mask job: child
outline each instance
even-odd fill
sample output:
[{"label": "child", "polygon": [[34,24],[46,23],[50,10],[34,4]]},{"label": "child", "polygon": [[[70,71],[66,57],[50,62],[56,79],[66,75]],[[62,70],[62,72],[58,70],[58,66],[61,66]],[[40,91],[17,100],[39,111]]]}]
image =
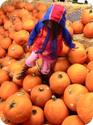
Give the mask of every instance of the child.
[{"label": "child", "polygon": [[40,71],[42,75],[45,76],[49,74],[51,66],[51,64],[55,62],[57,58],[60,54],[62,50],[62,41],[64,40],[66,43],[70,48],[74,48],[74,44],[72,43],[72,39],[70,34],[66,28],[65,25],[66,19],[65,17],[66,11],[63,5],[53,4],[53,5],[49,7],[49,8],[45,14],[42,20],[39,21],[35,26],[33,30],[30,35],[28,43],[27,47],[28,46],[29,48],[32,44],[32,52],[28,58],[27,59],[24,67],[22,72],[20,73],[18,78],[20,79],[21,78],[24,76],[25,76],[26,71],[29,67],[33,67],[35,65],[36,61],[38,58],[42,58],[43,62]]}]

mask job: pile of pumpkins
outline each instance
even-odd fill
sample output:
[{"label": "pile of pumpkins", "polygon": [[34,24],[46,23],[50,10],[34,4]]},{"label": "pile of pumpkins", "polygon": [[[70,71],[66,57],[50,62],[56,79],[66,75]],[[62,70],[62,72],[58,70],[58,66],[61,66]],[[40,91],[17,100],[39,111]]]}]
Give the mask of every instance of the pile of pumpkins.
[{"label": "pile of pumpkins", "polygon": [[[26,47],[29,35],[37,21],[42,18],[43,15],[49,6],[43,3],[38,3],[34,5],[31,3],[25,2],[23,1],[13,0],[12,3],[4,3],[0,9],[0,121],[2,121],[4,125],[71,125],[85,125],[90,122],[93,117],[93,46],[87,48],[78,41],[74,41],[75,45],[75,48],[71,49],[63,42],[63,47],[61,55],[53,66],[50,74],[48,77],[49,80],[46,82],[42,80],[39,72],[36,66],[32,67],[27,70],[27,75],[22,79],[17,79],[17,75],[22,69],[24,65],[26,59],[31,52],[31,48],[28,50]],[[73,22],[67,20],[66,25],[72,36],[75,34],[81,34],[83,33],[85,37],[89,38],[93,38],[93,15],[92,10],[87,9],[83,12],[80,20]],[[40,60],[38,60],[38,64],[41,64],[43,62]]]}]

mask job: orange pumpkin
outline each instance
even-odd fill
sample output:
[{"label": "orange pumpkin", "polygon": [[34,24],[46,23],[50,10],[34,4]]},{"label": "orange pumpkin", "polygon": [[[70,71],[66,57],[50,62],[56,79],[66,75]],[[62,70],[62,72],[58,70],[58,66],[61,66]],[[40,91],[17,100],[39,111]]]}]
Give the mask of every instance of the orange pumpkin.
[{"label": "orange pumpkin", "polygon": [[29,98],[25,95],[17,93],[17,95],[15,92],[15,94],[9,97],[6,101],[4,109],[4,114],[6,118],[7,116],[7,119],[14,123],[22,123],[30,118],[32,110],[32,104]]},{"label": "orange pumpkin", "polygon": [[0,114],[2,112],[3,113],[5,102],[3,99],[0,99]]},{"label": "orange pumpkin", "polygon": [[91,61],[87,64],[87,68],[89,69],[89,71],[93,70],[93,61]]},{"label": "orange pumpkin", "polygon": [[86,24],[90,22],[93,22],[93,10],[91,9],[84,9],[82,12],[81,16],[81,20],[83,24]]},{"label": "orange pumpkin", "polygon": [[91,92],[89,93],[87,93],[81,96],[77,103],[76,110],[77,108],[77,113],[80,119],[86,124],[92,120],[93,116],[93,93]]},{"label": "orange pumpkin", "polygon": [[59,57],[56,61],[56,63],[55,63],[53,68],[55,72],[56,71],[66,71],[70,65],[70,64],[66,57]]},{"label": "orange pumpkin", "polygon": [[0,42],[0,46],[4,49],[8,49],[8,48],[11,44],[12,41],[11,40],[9,37],[3,37],[3,38]]},{"label": "orange pumpkin", "polygon": [[91,23],[86,24],[83,31],[84,36],[88,38],[93,38],[93,22],[89,22]]},{"label": "orange pumpkin", "polygon": [[0,83],[1,85],[4,81],[8,81],[9,79],[9,74],[4,70],[0,69]]},{"label": "orange pumpkin", "polygon": [[36,74],[31,74],[33,75],[28,75],[24,78],[23,83],[23,87],[25,91],[30,92],[32,89],[33,88],[38,85],[42,84],[42,81],[40,77],[35,75]]},{"label": "orange pumpkin", "polygon": [[34,7],[32,3],[26,2],[25,5],[25,9],[29,10],[27,11],[31,11],[35,8]]},{"label": "orange pumpkin", "polygon": [[86,67],[84,65],[80,64],[76,64],[78,63],[72,65],[68,68],[67,73],[72,83],[84,84],[88,71]]},{"label": "orange pumpkin", "polygon": [[61,54],[62,56],[66,56],[69,52],[70,48],[68,47],[64,41],[63,40],[62,46],[63,46]]},{"label": "orange pumpkin", "polygon": [[78,84],[74,84],[70,85],[66,88],[64,92],[63,99],[68,108],[72,111],[76,111],[76,107],[77,101],[78,101],[80,96],[83,94],[87,93],[88,91],[88,89],[82,85]]},{"label": "orange pumpkin", "polygon": [[5,116],[2,111],[1,113],[0,111],[0,124],[7,125],[15,125],[15,124],[10,122]]},{"label": "orange pumpkin", "polygon": [[17,85],[10,81],[5,81],[5,83],[4,81],[0,87],[0,97],[5,100],[16,92],[18,91],[18,89]]},{"label": "orange pumpkin", "polygon": [[68,76],[65,72],[59,71],[55,72],[50,76],[49,82],[50,86],[50,87],[53,93],[59,94],[63,94],[64,91],[66,87],[70,84],[70,80]]},{"label": "orange pumpkin", "polygon": [[36,106],[33,105],[32,108],[32,114],[29,120],[28,120],[21,125],[42,125],[44,122],[44,115],[43,111],[40,107]]},{"label": "orange pumpkin", "polygon": [[89,91],[93,91],[93,84],[92,83],[93,79],[92,81],[93,77],[93,70],[92,70],[89,72],[88,73],[86,77],[85,84]]},{"label": "orange pumpkin", "polygon": [[52,94],[52,93],[48,85],[46,85],[40,84],[42,85],[38,85],[32,89],[31,94],[31,99],[32,103],[38,106],[44,107],[45,103],[51,98]]},{"label": "orange pumpkin", "polygon": [[63,121],[68,115],[68,110],[64,103],[62,99],[57,98],[54,96],[53,95],[51,100],[50,98],[50,100],[46,102],[44,109],[45,118],[46,118],[49,123],[56,125],[57,124],[61,124]]},{"label": "orange pumpkin", "polygon": [[31,32],[34,27],[35,23],[35,21],[31,19],[25,19],[23,22],[23,29]]},{"label": "orange pumpkin", "polygon": [[75,48],[71,49],[70,50],[68,54],[68,59],[72,64],[77,63],[83,64],[86,60],[87,58],[86,50],[84,46],[80,43],[76,42],[73,42],[75,43]]},{"label": "orange pumpkin", "polygon": [[14,32],[13,38],[16,43],[20,45],[24,45],[28,40],[29,36],[29,32],[25,30],[19,30],[21,31]]},{"label": "orange pumpkin", "polygon": [[6,54],[5,48],[4,50],[0,45],[0,58],[4,57]]},{"label": "orange pumpkin", "polygon": [[8,49],[8,56],[9,56],[16,59],[22,58],[24,54],[24,50],[23,50],[22,46],[21,46],[17,44],[14,43],[10,45]]},{"label": "orange pumpkin", "polygon": [[72,23],[72,26],[74,34],[79,34],[83,33],[83,29],[84,27],[81,21],[79,20],[75,21]]},{"label": "orange pumpkin", "polygon": [[75,125],[85,125],[82,121],[78,116],[79,115],[72,115],[67,117],[66,117],[62,123],[61,125],[70,125],[68,124]]},{"label": "orange pumpkin", "polygon": [[5,13],[7,12],[11,12],[14,11],[15,7],[12,5],[8,3],[9,4],[3,4],[2,8]]},{"label": "orange pumpkin", "polygon": [[88,61],[92,61],[93,59],[93,47],[91,46],[86,49],[87,57]]}]

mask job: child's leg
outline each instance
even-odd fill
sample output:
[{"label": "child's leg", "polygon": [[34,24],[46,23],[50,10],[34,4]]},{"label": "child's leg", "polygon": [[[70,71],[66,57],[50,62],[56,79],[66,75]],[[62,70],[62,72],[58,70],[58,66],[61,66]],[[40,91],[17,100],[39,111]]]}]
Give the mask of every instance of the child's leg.
[{"label": "child's leg", "polygon": [[51,68],[51,64],[52,64],[56,61],[54,60],[49,59],[45,58],[42,58],[43,60],[41,71],[42,74],[46,75],[50,73]]},{"label": "child's leg", "polygon": [[34,50],[26,60],[26,64],[28,67],[32,67],[35,66],[35,62],[37,58],[38,60],[38,54],[34,53],[36,52]]}]

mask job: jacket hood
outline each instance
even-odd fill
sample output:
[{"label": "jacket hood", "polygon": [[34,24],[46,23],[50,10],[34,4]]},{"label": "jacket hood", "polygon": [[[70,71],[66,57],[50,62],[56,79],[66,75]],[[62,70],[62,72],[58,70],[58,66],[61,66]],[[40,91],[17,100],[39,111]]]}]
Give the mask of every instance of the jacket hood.
[{"label": "jacket hood", "polygon": [[51,20],[52,20],[56,22],[62,26],[65,26],[66,18],[65,16],[66,12],[66,8],[65,10],[64,6],[58,4],[54,4],[50,6],[44,16],[42,20],[42,21]]}]

